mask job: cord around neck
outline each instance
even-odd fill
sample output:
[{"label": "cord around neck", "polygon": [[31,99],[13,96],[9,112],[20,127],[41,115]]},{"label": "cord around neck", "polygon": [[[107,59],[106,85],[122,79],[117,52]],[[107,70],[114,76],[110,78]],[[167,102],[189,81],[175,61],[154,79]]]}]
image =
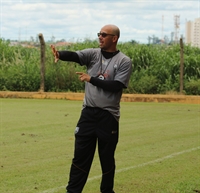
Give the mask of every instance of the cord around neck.
[{"label": "cord around neck", "polygon": [[101,52],[103,56],[107,59],[111,58],[120,52],[119,50],[118,50],[114,52],[107,52],[101,49]]}]

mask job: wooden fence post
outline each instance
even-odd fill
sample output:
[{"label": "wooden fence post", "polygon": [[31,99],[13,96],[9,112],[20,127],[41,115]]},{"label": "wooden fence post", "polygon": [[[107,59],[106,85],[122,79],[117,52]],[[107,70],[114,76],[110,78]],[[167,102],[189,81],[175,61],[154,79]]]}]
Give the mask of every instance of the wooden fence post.
[{"label": "wooden fence post", "polygon": [[183,94],[183,74],[184,72],[183,73],[184,69],[184,60],[183,45],[183,41],[181,37],[180,40],[180,94]]},{"label": "wooden fence post", "polygon": [[44,39],[43,34],[40,33],[39,36],[41,51],[41,65],[40,72],[41,76],[40,87],[40,92],[44,92],[45,86],[45,43]]}]

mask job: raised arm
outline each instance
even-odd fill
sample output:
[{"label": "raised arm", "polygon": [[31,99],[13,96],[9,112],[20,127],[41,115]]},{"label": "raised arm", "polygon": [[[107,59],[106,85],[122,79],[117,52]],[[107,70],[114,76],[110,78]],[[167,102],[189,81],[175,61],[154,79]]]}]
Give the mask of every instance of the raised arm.
[{"label": "raised arm", "polygon": [[55,64],[59,59],[63,61],[68,61],[75,62],[80,64],[80,62],[79,57],[77,53],[72,51],[57,51],[55,48],[55,46],[51,45],[52,52],[54,56],[55,60]]}]

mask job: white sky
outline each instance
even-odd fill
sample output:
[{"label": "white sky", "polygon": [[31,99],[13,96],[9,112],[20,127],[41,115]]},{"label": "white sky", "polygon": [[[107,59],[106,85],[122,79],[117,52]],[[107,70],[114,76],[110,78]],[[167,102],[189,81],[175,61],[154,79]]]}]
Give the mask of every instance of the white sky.
[{"label": "white sky", "polygon": [[120,41],[126,41],[135,40],[141,43],[148,43],[147,37],[154,35],[160,38],[166,34],[171,39],[171,34],[174,30],[174,15],[180,15],[180,30],[179,34],[185,36],[185,24],[186,20],[193,20],[200,17],[200,0],[123,0],[53,0],[0,0],[0,37],[5,39],[18,40],[30,40],[30,36],[36,37],[40,33],[44,34],[44,40],[50,40],[53,35],[56,40],[64,39],[67,41],[81,41],[87,38],[92,40],[97,38],[97,32],[106,24],[115,24],[120,28],[121,32]]}]

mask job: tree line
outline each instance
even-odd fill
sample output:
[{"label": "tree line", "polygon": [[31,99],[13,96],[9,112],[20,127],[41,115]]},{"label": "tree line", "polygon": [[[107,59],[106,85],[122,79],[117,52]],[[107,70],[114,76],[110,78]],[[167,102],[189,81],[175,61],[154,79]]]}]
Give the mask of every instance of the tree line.
[{"label": "tree line", "polygon": [[[124,90],[124,93],[155,94],[179,93],[180,77],[180,47],[178,44],[170,45],[153,45],[133,44],[132,42],[118,43],[118,49],[131,58],[133,67],[133,70],[128,88]],[[0,91],[38,91],[40,88],[40,48],[25,47],[18,45],[14,46],[10,46],[9,42],[0,38]],[[84,92],[84,83],[80,82],[75,72],[78,71],[84,71],[86,67],[82,67],[78,64],[71,62],[66,62],[60,61],[55,65],[54,60],[49,44],[46,44],[45,63],[45,85],[44,92]],[[183,78],[184,82],[183,93],[189,95],[200,95],[200,48],[192,47],[189,45],[184,45],[184,73]],[[98,47],[98,42],[96,41],[85,40],[84,42],[79,42],[64,46],[57,47],[58,50],[69,50],[74,51],[94,47],[92,48]]]}]

